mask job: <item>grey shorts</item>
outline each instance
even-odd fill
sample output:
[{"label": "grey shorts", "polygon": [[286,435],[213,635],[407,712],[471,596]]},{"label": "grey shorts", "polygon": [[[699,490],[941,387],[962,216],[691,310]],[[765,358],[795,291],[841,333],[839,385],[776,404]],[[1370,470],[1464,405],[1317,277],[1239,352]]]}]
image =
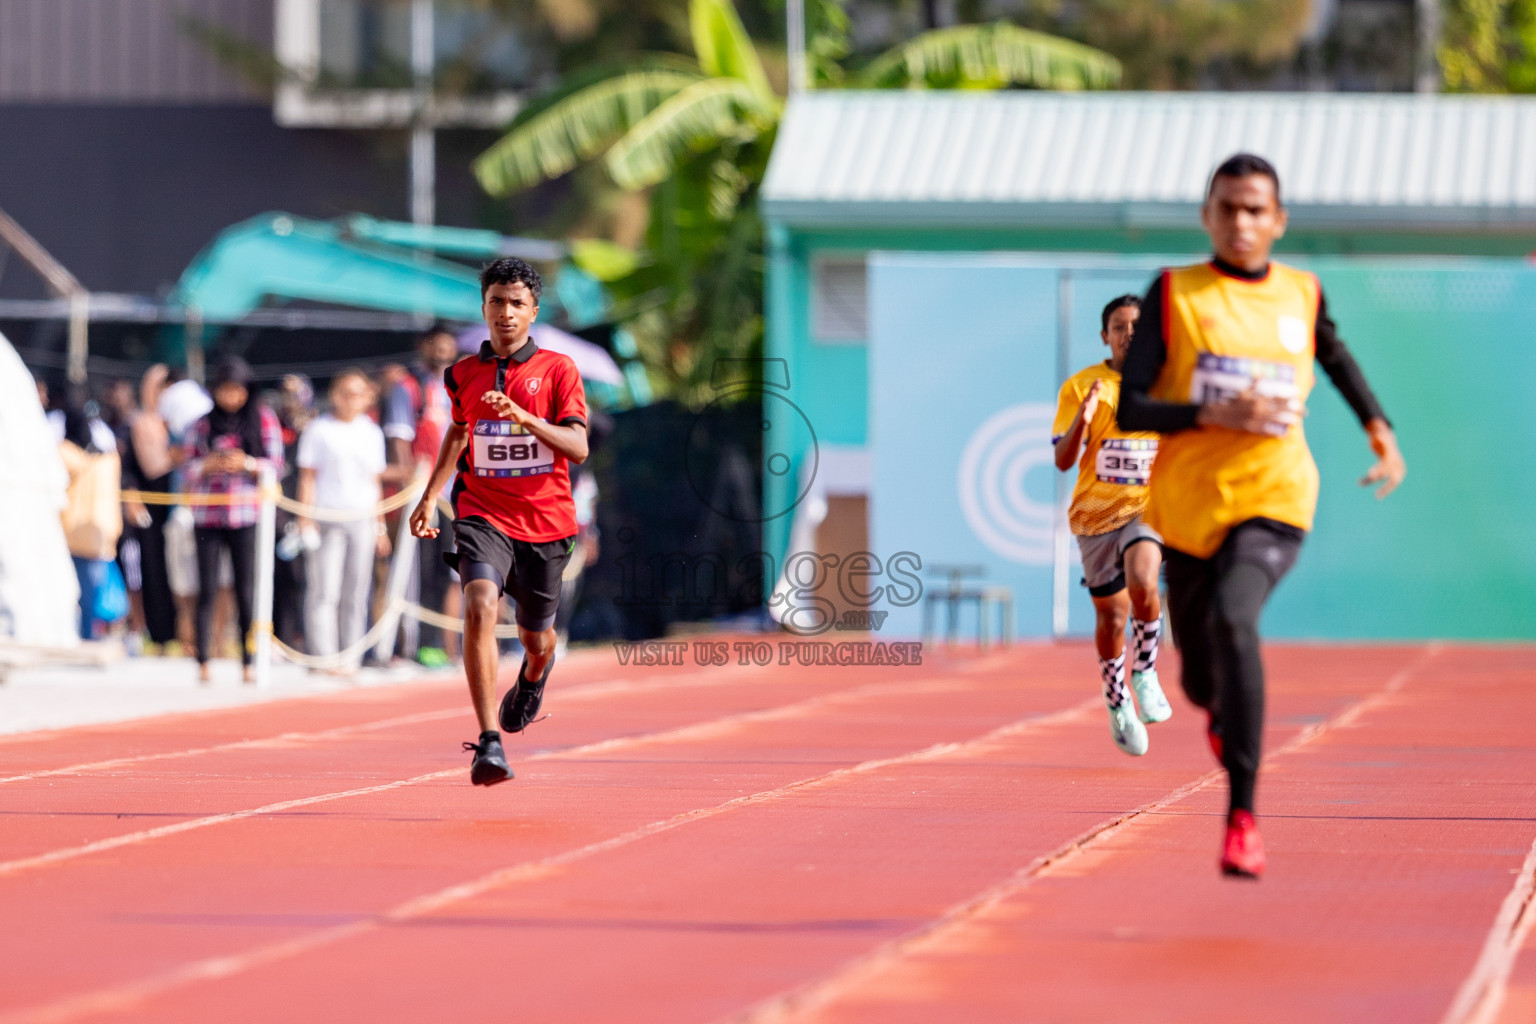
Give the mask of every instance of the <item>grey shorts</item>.
[{"label": "grey shorts", "polygon": [[1141,541],[1149,541],[1162,546],[1161,536],[1138,517],[1119,528],[1106,533],[1092,536],[1076,536],[1084,569],[1083,583],[1092,597],[1109,597],[1126,588],[1124,572],[1124,554],[1129,547]]}]

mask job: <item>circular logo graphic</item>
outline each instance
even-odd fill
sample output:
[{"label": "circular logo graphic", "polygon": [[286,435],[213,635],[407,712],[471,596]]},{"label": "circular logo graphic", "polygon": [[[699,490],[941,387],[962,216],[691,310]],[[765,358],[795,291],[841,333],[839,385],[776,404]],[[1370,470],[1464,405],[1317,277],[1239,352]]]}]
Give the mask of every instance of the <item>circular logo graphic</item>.
[{"label": "circular logo graphic", "polygon": [[[793,402],[772,390],[753,387],[723,393],[698,414],[690,427],[685,455],[685,468],[690,485],[701,501],[718,514],[739,522],[765,522],[792,511],[809,492],[819,467],[819,454],[815,431],[803,411]],[[746,499],[746,492],[756,490],[752,480],[740,477],[760,472],[756,466],[733,465],[721,457],[720,439],[732,436],[730,421],[743,400],[750,402],[754,398],[761,399],[762,467],[766,474],[782,481],[777,500],[765,495],[759,504]],[[799,453],[803,463],[797,479],[791,475],[794,453]]]},{"label": "circular logo graphic", "polygon": [[1029,497],[1024,480],[1031,469],[1055,464],[1050,438],[1055,409],[1046,403],[1026,403],[1006,408],[985,420],[967,442],[960,461],[957,483],[960,505],[968,525],[990,550],[1008,560],[1027,565],[1049,565],[1053,563],[1055,506]]}]

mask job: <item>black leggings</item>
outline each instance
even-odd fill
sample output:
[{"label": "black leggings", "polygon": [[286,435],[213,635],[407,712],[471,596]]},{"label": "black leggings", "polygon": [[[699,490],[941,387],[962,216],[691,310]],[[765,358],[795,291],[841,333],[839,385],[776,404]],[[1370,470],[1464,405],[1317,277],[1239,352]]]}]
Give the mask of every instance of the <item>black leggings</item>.
[{"label": "black leggings", "polygon": [[169,511],[168,506],[148,506],[151,526],[133,531],[140,544],[141,593],[147,633],[153,643],[164,644],[176,638],[176,610],[174,594],[170,586],[166,557],[164,530]]},{"label": "black leggings", "polygon": [[1200,559],[1170,548],[1164,550],[1170,622],[1183,662],[1182,687],[1192,703],[1212,712],[1223,743],[1223,761],[1230,780],[1230,810],[1253,810],[1264,718],[1264,675],[1257,624],[1267,597],[1295,562],[1304,534],[1299,528],[1266,519],[1253,519],[1234,527],[1211,559]]},{"label": "black leggings", "polygon": [[209,661],[209,648],[214,604],[219,588],[220,550],[227,549],[231,557],[234,590],[240,634],[241,663],[248,666],[251,662],[248,640],[252,624],[256,526],[236,528],[197,527],[195,533],[199,580],[199,590],[196,608],[196,659],[200,665]]}]

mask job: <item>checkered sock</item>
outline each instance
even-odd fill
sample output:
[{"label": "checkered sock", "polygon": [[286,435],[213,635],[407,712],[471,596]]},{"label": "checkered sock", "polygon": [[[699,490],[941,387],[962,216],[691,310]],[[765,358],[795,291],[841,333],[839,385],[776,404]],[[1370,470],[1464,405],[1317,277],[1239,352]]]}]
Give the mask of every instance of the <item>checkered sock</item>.
[{"label": "checkered sock", "polygon": [[1128,697],[1124,676],[1125,658],[1124,653],[1112,659],[1099,658],[1103,687],[1104,699],[1109,707],[1118,708],[1124,704]]},{"label": "checkered sock", "polygon": [[1131,670],[1143,672],[1155,669],[1157,659],[1161,629],[1161,618],[1150,621],[1132,620],[1133,630],[1133,644],[1134,656]]}]

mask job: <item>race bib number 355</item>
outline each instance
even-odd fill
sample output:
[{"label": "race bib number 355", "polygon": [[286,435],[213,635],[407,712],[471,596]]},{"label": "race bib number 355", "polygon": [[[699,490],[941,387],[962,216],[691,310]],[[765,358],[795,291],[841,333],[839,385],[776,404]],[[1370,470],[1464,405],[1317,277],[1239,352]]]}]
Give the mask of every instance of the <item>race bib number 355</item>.
[{"label": "race bib number 355", "polygon": [[508,420],[477,420],[474,425],[472,463],[475,475],[486,477],[521,477],[538,475],[553,472],[554,452],[523,428]]},{"label": "race bib number 355", "polygon": [[1096,474],[1099,481],[1114,484],[1144,486],[1148,484],[1152,465],[1157,452],[1158,441],[1150,439],[1109,438],[1102,442],[1096,456]]}]

